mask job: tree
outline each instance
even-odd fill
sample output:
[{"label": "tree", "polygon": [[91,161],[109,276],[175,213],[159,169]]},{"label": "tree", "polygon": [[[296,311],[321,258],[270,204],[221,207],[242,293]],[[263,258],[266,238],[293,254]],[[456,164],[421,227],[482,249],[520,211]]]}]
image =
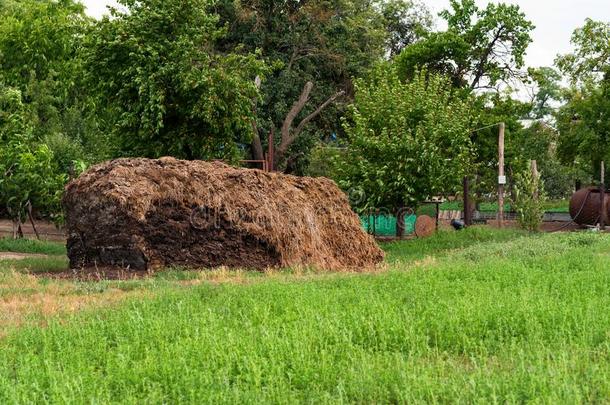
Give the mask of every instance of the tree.
[{"label": "tree", "polygon": [[542,223],[545,211],[544,208],[544,203],[546,199],[541,175],[538,171],[533,160],[530,166],[532,167],[515,174],[514,195],[512,202],[513,208],[518,214],[517,220],[521,228],[531,232],[539,231]]},{"label": "tree", "polygon": [[599,22],[591,19],[587,19],[584,26],[575,30],[572,36],[571,41],[575,48],[574,52],[566,55],[560,56],[556,59],[556,64],[562,72],[571,78],[574,83],[600,79],[607,74],[610,63],[610,22]]},{"label": "tree", "polygon": [[111,17],[106,17],[96,25],[88,37],[85,59],[90,84],[98,94],[99,103],[118,142],[120,154],[156,157],[167,155],[189,159],[220,158],[234,161],[243,155],[243,145],[251,142],[253,111],[251,102],[259,97],[254,80],[257,75],[264,75],[265,67],[254,53],[237,54],[230,51],[219,52],[216,45],[225,33],[218,23],[218,17],[208,11],[213,2],[209,0],[121,0],[120,4],[127,8],[126,13],[112,8]]},{"label": "tree", "polygon": [[27,214],[34,225],[32,210],[33,206],[43,213],[55,214],[60,211],[59,205],[60,197],[66,178],[63,174],[58,173],[57,168],[53,161],[53,153],[45,144],[36,144],[33,135],[33,129],[28,123],[25,107],[21,101],[21,92],[17,89],[0,87],[0,157],[0,202],[14,223],[14,236],[23,236],[21,226]]},{"label": "tree", "polygon": [[[375,69],[369,80],[357,80],[355,100],[349,119],[344,123],[349,142],[348,151],[339,158],[338,177],[339,183],[344,190],[357,189],[363,197],[356,209],[391,209],[400,218],[403,207],[414,207],[430,197],[455,191],[459,186],[464,175],[469,172],[472,160],[470,136],[472,107],[469,101],[456,96],[447,79],[439,75],[422,72],[415,75],[411,81],[402,83],[394,66],[385,64]],[[397,233],[400,237],[403,230],[399,219]]]},{"label": "tree", "polygon": [[320,139],[342,131],[339,117],[343,114],[345,100],[349,100],[353,93],[352,77],[363,77],[372,65],[386,54],[388,48],[398,48],[412,42],[428,24],[427,20],[420,23],[417,18],[425,13],[416,10],[417,4],[404,0],[386,1],[354,0],[291,2],[267,0],[250,0],[238,2],[227,0],[219,2],[215,9],[228,29],[228,35],[219,43],[224,51],[243,45],[246,51],[258,50],[262,58],[275,68],[261,86],[263,98],[256,106],[257,118],[254,126],[256,134],[252,148],[255,159],[263,159],[266,134],[277,128],[277,161],[279,170],[301,172],[310,150]]},{"label": "tree", "polygon": [[[584,164],[589,174],[595,178],[599,178],[601,161],[610,162],[610,151],[608,147],[610,140],[610,80],[605,80],[598,84],[592,84],[579,88],[573,88],[567,91],[565,95],[566,102],[555,115],[560,133],[558,150],[559,156],[564,164],[577,168]],[[610,176],[606,176],[606,181],[610,180]]]},{"label": "tree", "polygon": [[386,27],[385,29],[388,34],[386,42],[387,51],[392,58],[400,54],[402,50],[422,39],[431,30],[432,24],[432,15],[423,3],[415,1],[394,0],[390,0],[381,3],[381,8]]},{"label": "tree", "polygon": [[[585,167],[588,174],[595,178],[599,178],[601,161],[610,162],[609,142],[610,118],[610,23],[598,22],[588,19],[583,27],[576,30],[571,38],[575,48],[574,52],[557,58],[556,64],[564,74],[571,78],[571,87],[563,92],[564,105],[556,112],[555,117],[560,133],[558,152],[562,162],[576,168]],[[607,174],[606,183],[610,179]]]},{"label": "tree", "polygon": [[0,53],[1,57],[0,82],[20,90],[34,137],[38,140],[46,143],[49,139],[53,147],[59,147],[58,139],[62,140],[61,145],[69,149],[71,157],[59,163],[66,171],[75,159],[93,159],[104,157],[103,142],[97,142],[99,132],[88,94],[82,82],[82,60],[79,53],[82,38],[92,21],[85,14],[83,5],[73,0],[52,1],[48,0],[5,0],[0,3]]},{"label": "tree", "polygon": [[561,74],[556,70],[550,67],[543,67],[539,68],[532,68],[528,69],[528,75],[533,86],[531,94],[531,99],[532,109],[529,117],[536,120],[546,120],[550,119],[562,97],[562,87],[560,83],[562,78]]},{"label": "tree", "polygon": [[525,16],[517,5],[489,3],[485,9],[478,8],[473,0],[451,0],[451,9],[443,11],[440,15],[447,23],[448,27],[447,31],[430,33],[422,40],[406,48],[397,59],[402,77],[411,77],[423,66],[430,71],[448,75],[456,87],[472,89],[493,88],[500,83],[506,83],[516,78],[521,79],[524,75],[518,71],[524,66],[524,54],[531,41],[531,32],[535,27]]}]

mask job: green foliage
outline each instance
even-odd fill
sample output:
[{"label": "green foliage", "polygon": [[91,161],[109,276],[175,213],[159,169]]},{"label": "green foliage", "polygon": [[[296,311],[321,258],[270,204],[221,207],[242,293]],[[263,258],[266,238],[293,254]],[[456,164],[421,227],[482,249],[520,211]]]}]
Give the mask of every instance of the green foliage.
[{"label": "green foliage", "polygon": [[560,83],[562,78],[561,74],[555,69],[548,67],[540,68],[529,68],[528,73],[530,80],[535,86],[535,90],[533,96],[533,101],[532,110],[530,114],[531,118],[539,120],[548,119],[555,111],[554,103],[558,103],[561,99],[562,95],[562,87]]},{"label": "green foliage", "polygon": [[89,93],[83,82],[82,59],[79,54],[81,41],[92,21],[85,15],[83,5],[73,0],[50,1],[28,0],[6,0],[0,3],[0,55],[2,59],[0,74],[0,82],[21,91],[34,138],[38,141],[45,141],[47,137],[62,137],[74,144],[74,148],[87,149],[87,153],[81,153],[78,157],[95,160],[106,157],[104,148],[100,148],[100,142],[93,141],[100,135],[96,122],[97,118],[93,113]]},{"label": "green foliage", "polygon": [[[597,84],[590,84],[579,89],[574,88],[566,92],[566,104],[560,108],[556,114],[557,123],[560,133],[558,148],[559,156],[563,162],[576,168],[584,168],[589,175],[599,179],[601,161],[610,162],[610,151],[608,147],[610,128],[610,120],[606,118],[610,116],[610,80],[604,80]],[[610,177],[605,177],[607,182]]]},{"label": "green foliage", "polygon": [[417,42],[421,39],[430,31],[433,24],[432,16],[424,3],[408,0],[390,0],[381,2],[382,13],[388,35],[386,48],[387,48],[391,57],[398,55],[405,48]]},{"label": "green foliage", "polygon": [[148,0],[142,1],[124,0],[119,3],[127,8],[126,12],[113,10],[111,18],[106,17],[96,25],[90,34],[86,45],[85,60],[90,85],[99,93],[99,107],[109,118],[109,124],[118,140],[121,154],[155,157],[166,155],[190,159],[220,158],[234,160],[243,155],[239,145],[249,142],[252,134],[252,102],[259,96],[254,82],[255,76],[264,74],[264,67],[255,54],[220,53],[214,48],[225,32],[219,25],[217,16],[207,11],[213,3],[208,0]]},{"label": "green foliage", "polygon": [[[341,90],[345,90],[348,100],[353,94],[352,78],[365,76],[373,64],[384,57],[389,48],[396,51],[417,39],[429,24],[425,9],[420,4],[405,0],[381,1],[357,0],[290,2],[283,2],[272,0],[258,0],[246,1],[220,0],[213,9],[220,14],[221,24],[228,26],[228,35],[219,41],[220,49],[226,51],[241,47],[250,52],[258,51],[263,59],[275,68],[261,86],[262,99],[257,105],[257,128],[264,148],[269,131],[274,127],[280,128],[292,106],[299,98],[305,84],[310,80],[314,85],[309,101],[297,118],[297,122],[310,114],[327,99]],[[283,169],[287,166],[297,173],[302,174],[311,150],[320,140],[325,140],[332,132],[342,136],[341,117],[345,111],[345,104],[333,103],[311,122],[284,156],[277,156]]]},{"label": "green foliage", "polygon": [[411,77],[418,69],[425,67],[430,71],[449,75],[454,86],[472,89],[494,87],[499,83],[505,83],[516,77],[516,70],[523,68],[526,49],[531,42],[531,31],[535,28],[516,5],[489,3],[485,9],[478,8],[474,0],[451,0],[451,9],[443,11],[441,15],[448,24],[447,31],[431,33],[422,40],[405,49],[397,59],[402,77]]},{"label": "green foliage", "polygon": [[[576,171],[584,171],[588,177],[599,178],[601,161],[610,162],[610,156],[608,147],[610,126],[610,51],[610,25],[606,22],[597,22],[587,18],[585,25],[574,32],[572,42],[575,48],[574,52],[557,58],[556,63],[560,70],[571,79],[572,86],[563,93],[564,105],[554,114],[560,133],[558,152],[563,163],[569,165]],[[610,176],[606,176],[606,184]]]},{"label": "green foliage", "polygon": [[0,154],[0,204],[15,222],[20,223],[25,216],[28,206],[34,206],[41,212],[52,216],[60,211],[59,205],[61,193],[66,180],[65,176],[58,173],[53,160],[53,154],[46,144],[36,144],[32,134],[32,128],[28,124],[25,106],[21,103],[21,91],[14,89],[0,87]]},{"label": "green foliage", "polygon": [[471,146],[469,137],[471,104],[455,96],[445,78],[424,72],[418,74],[409,82],[401,82],[394,67],[389,65],[381,65],[371,75],[369,80],[357,80],[356,85],[356,95],[350,118],[345,124],[349,142],[348,152],[339,160],[338,174],[339,184],[346,190],[359,190],[363,197],[356,208],[396,209],[407,206],[414,207],[424,200],[434,195],[452,192],[461,184],[461,180],[471,167]]},{"label": "green foliage", "polygon": [[[139,297],[117,307],[98,309],[66,319],[43,319],[44,326],[18,329],[2,339],[0,354],[0,401],[6,403],[70,402],[187,403],[372,403],[494,403],[540,402],[545,403],[604,402],[610,393],[607,333],[610,328],[607,255],[610,239],[607,235],[573,234],[524,236],[519,232],[476,230],[443,234],[426,240],[389,245],[390,271],[376,275],[247,275],[241,282],[205,283],[188,288],[166,288],[162,282],[139,281],[151,298]],[[80,290],[94,300],[106,285],[81,283]],[[435,246],[441,245],[444,251],[437,256]],[[431,257],[416,264],[413,259]]]},{"label": "green foliage", "polygon": [[557,58],[556,63],[560,70],[571,78],[573,83],[594,81],[599,79],[606,75],[610,66],[610,23],[587,19],[584,26],[575,30],[572,36],[571,41],[575,48],[574,52]]},{"label": "green foliage", "polygon": [[546,195],[553,199],[569,198],[574,190],[575,180],[581,177],[574,169],[562,164],[558,156],[557,147],[560,136],[558,131],[543,121],[536,121],[531,125],[516,132],[508,143],[512,160],[510,164],[511,169],[517,172],[527,169],[529,160],[536,160],[540,169]]},{"label": "green foliage", "polygon": [[334,163],[340,156],[345,154],[346,149],[324,144],[317,144],[312,150],[309,159],[309,164],[306,175],[313,177],[326,177],[332,179],[337,179],[339,176],[336,170],[336,166]]},{"label": "green foliage", "polygon": [[539,172],[533,173],[532,170],[526,170],[515,175],[513,187],[514,191],[512,201],[512,206],[518,215],[518,223],[524,229],[530,231],[539,231],[544,216],[546,196],[544,192],[544,186]]}]

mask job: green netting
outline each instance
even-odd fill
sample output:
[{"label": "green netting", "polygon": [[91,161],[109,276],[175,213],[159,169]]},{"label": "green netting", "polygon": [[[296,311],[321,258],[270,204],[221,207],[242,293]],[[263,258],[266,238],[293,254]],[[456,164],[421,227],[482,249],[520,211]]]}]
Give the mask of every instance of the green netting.
[{"label": "green netting", "polygon": [[[374,216],[361,216],[361,222],[365,230],[369,233],[374,233],[379,236],[396,236],[396,218],[393,216]],[[413,234],[415,230],[416,215],[410,215],[405,217],[405,234]]]}]

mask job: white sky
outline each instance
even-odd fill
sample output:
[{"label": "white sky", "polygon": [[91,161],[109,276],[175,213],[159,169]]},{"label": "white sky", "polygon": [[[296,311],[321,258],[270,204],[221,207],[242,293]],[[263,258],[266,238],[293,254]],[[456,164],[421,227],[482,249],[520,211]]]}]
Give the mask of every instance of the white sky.
[{"label": "white sky", "polygon": [[[551,66],[557,54],[565,54],[571,50],[570,37],[575,28],[582,26],[586,18],[589,17],[595,20],[610,21],[610,0],[503,0],[504,2],[519,4],[528,17],[537,27],[533,35],[534,41],[528,50],[527,62],[530,67]],[[106,12],[106,5],[116,5],[116,0],[82,0],[87,7],[89,14],[98,18]],[[420,0],[425,4],[436,14],[448,6],[450,0]],[[490,0],[476,0],[482,6],[490,2]]]}]

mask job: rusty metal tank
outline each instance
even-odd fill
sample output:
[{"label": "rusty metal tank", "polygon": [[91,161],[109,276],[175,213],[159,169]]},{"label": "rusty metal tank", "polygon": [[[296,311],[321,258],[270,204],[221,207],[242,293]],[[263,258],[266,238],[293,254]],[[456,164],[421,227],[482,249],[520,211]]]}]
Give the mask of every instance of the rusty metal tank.
[{"label": "rusty metal tank", "polygon": [[[595,187],[588,187],[577,191],[572,197],[570,203],[570,214],[575,223],[582,225],[590,225],[592,226],[598,224],[600,219],[600,208],[601,202],[600,193],[600,189]],[[610,218],[610,193],[606,192],[605,195],[605,201],[607,214],[606,218]]]}]

